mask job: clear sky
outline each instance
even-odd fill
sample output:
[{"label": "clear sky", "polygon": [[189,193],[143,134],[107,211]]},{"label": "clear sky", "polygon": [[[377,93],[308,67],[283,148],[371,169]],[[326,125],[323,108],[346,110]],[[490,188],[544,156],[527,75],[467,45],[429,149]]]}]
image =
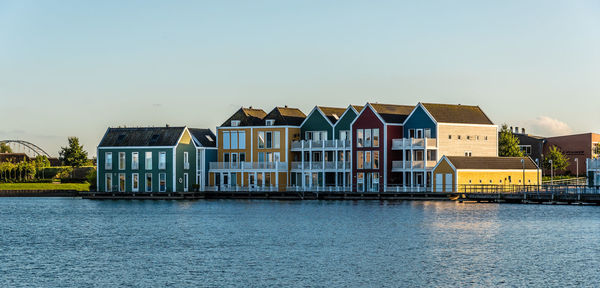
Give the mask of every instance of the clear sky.
[{"label": "clear sky", "polygon": [[214,128],[242,105],[262,108],[267,112],[277,105],[297,106],[307,113],[316,105],[339,106],[372,102],[402,104],[432,102],[480,105],[495,123],[524,127],[530,132],[549,136],[577,132],[600,132],[600,1],[287,1],[0,1],[0,139],[26,139],[56,155],[68,136],[78,136],[92,156],[99,141],[108,126],[161,126],[166,124]]}]

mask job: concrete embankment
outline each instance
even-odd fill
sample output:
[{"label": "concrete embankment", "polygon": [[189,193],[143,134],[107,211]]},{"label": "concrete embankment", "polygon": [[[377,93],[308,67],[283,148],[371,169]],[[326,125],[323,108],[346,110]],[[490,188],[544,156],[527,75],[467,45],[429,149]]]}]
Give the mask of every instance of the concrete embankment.
[{"label": "concrete embankment", "polygon": [[79,192],[75,190],[0,190],[0,197],[80,197]]}]

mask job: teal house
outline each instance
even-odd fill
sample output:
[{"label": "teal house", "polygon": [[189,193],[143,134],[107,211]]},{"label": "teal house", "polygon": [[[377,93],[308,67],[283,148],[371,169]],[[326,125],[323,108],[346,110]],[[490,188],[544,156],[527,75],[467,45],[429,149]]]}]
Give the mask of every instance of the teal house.
[{"label": "teal house", "polygon": [[208,129],[189,129],[185,127],[167,127],[108,128],[97,149],[97,190],[104,192],[184,192],[201,190],[205,188],[208,170],[208,164],[216,158],[216,136]]},{"label": "teal house", "polygon": [[330,190],[343,190],[350,187],[351,183],[350,179],[351,171],[350,165],[351,145],[350,136],[351,124],[363,107],[350,105],[346,108],[316,106],[306,118],[300,127],[300,134],[301,140],[292,142],[292,160],[290,182],[292,187],[307,189]]}]

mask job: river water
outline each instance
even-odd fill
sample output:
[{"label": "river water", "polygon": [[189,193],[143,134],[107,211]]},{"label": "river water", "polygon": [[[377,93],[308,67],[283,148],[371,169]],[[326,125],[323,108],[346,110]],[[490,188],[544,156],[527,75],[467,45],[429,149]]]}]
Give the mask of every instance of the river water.
[{"label": "river water", "polygon": [[123,201],[99,201],[70,198],[0,198],[0,287],[257,287],[454,287],[477,286],[545,287],[552,286],[600,286],[600,206],[571,206],[488,204],[462,204],[453,202],[305,201]]}]

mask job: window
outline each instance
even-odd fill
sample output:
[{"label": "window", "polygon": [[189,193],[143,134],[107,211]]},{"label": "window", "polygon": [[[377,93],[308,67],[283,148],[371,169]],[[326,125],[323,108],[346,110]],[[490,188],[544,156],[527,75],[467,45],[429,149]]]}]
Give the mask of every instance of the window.
[{"label": "window", "polygon": [[245,139],[245,131],[239,131],[238,134],[239,145],[239,149],[246,149],[245,144],[246,140]]},{"label": "window", "polygon": [[427,150],[427,160],[430,161],[437,161],[437,150]]},{"label": "window", "polygon": [[448,139],[451,140],[452,139],[452,135],[448,135]]},{"label": "window", "polygon": [[238,149],[238,135],[237,131],[233,131],[230,133],[231,141],[231,149]]},{"label": "window", "polygon": [[228,153],[223,153],[223,162],[228,163],[230,162],[230,154]]},{"label": "window", "polygon": [[379,169],[379,151],[373,151],[373,169]]},{"label": "window", "polygon": [[275,120],[271,119],[269,119],[265,121],[266,126],[273,126],[275,122]]},{"label": "window", "polygon": [[279,149],[280,147],[280,131],[275,131],[274,134],[273,148]]},{"label": "window", "polygon": [[264,185],[268,187],[271,186],[271,173],[267,172],[266,174],[265,172]]},{"label": "window", "polygon": [[152,174],[150,173],[146,173],[145,187],[145,191],[148,192],[152,192]]},{"label": "window", "polygon": [[263,131],[259,131],[258,134],[258,148],[265,148],[265,132]]},{"label": "window", "polygon": [[461,135],[457,135],[457,139],[460,140],[461,140]]},{"label": "window", "polygon": [[420,138],[419,139],[423,138],[423,129],[416,129],[416,138]]},{"label": "window", "polygon": [[272,148],[272,132],[266,132],[266,147],[267,149]]},{"label": "window", "polygon": [[470,151],[465,151],[465,156],[470,157],[472,156],[472,152]]},{"label": "window", "polygon": [[145,152],[145,169],[148,170],[152,170],[153,163],[152,162],[152,152]]},{"label": "window", "polygon": [[105,169],[107,170],[111,170],[112,168],[112,152],[106,152],[105,155]]},{"label": "window", "polygon": [[373,137],[373,147],[379,147],[379,129],[373,129],[372,135]]},{"label": "window", "polygon": [[480,136],[478,135],[474,137],[476,137],[476,141],[477,139],[478,141]]},{"label": "window", "polygon": [[357,147],[363,147],[364,145],[364,137],[363,133],[364,133],[363,129],[357,129]]},{"label": "window", "polygon": [[139,169],[139,152],[132,152],[132,165],[131,165],[133,170],[135,170]]},{"label": "window", "polygon": [[188,184],[189,178],[188,173],[184,173],[183,181],[184,187],[184,192],[187,192],[188,190]]},{"label": "window", "polygon": [[112,184],[113,186],[112,179],[112,173],[106,173],[105,176],[105,191],[108,192],[112,192]]},{"label": "window", "polygon": [[371,129],[365,129],[364,132],[364,140],[365,138],[364,145],[366,147],[371,147]]},{"label": "window", "polygon": [[365,169],[371,169],[372,165],[371,164],[372,160],[371,155],[372,155],[371,151],[366,151],[365,154]]},{"label": "window", "polygon": [[236,153],[231,153],[231,163],[237,163],[238,159],[238,154]]},{"label": "window", "polygon": [[273,153],[271,152],[267,152],[266,155],[266,162],[270,162],[269,163],[273,162]]},{"label": "window", "polygon": [[231,122],[231,126],[236,127],[240,125],[240,120],[232,120]]},{"label": "window", "polygon": [[265,156],[264,152],[259,152],[258,155],[258,162],[261,162],[259,163],[265,162]]},{"label": "window", "polygon": [[184,169],[189,169],[190,167],[189,160],[189,156],[188,152],[184,152],[183,157],[184,155]]},{"label": "window", "polygon": [[159,169],[166,169],[166,152],[159,152]]},{"label": "window", "polygon": [[239,161],[241,162],[245,162],[245,153],[241,152],[243,153],[239,153]]},{"label": "window", "polygon": [[531,154],[531,145],[519,145],[520,150],[523,152],[524,156],[530,156]]},{"label": "window", "polygon": [[134,173],[133,175],[132,173],[132,192],[138,192],[139,190],[139,175],[138,173]]},{"label": "window", "polygon": [[488,140],[488,136],[485,136],[484,139],[486,142]]},{"label": "window", "polygon": [[230,149],[230,132],[224,131],[223,134],[223,149]]},{"label": "window", "polygon": [[427,129],[424,129],[425,138],[432,138],[431,131],[431,129],[429,128],[425,128]]},{"label": "window", "polygon": [[273,161],[275,162],[279,162],[280,160],[280,152],[274,152],[273,155]]},{"label": "window", "polygon": [[416,129],[409,129],[409,138],[415,138],[416,135],[415,130]]},{"label": "window", "polygon": [[162,192],[166,192],[166,173],[160,173],[159,176],[159,191]]},{"label": "window", "polygon": [[[593,143],[592,146],[592,153],[596,155],[600,154],[600,143]],[[594,156],[593,158],[595,158]]]},{"label": "window", "polygon": [[364,169],[364,152],[362,151],[357,151],[357,158],[356,156],[357,162],[357,169]]},{"label": "window", "polygon": [[350,137],[348,136],[350,135],[349,132],[350,131],[340,131],[340,140],[349,140]]},{"label": "window", "polygon": [[125,170],[126,163],[125,152],[119,152],[119,170]]},{"label": "window", "polygon": [[124,173],[120,173],[119,176],[119,192],[125,192],[126,188],[125,186],[126,184],[126,178]]},{"label": "window", "polygon": [[357,173],[357,192],[363,192],[364,190],[364,173]]},{"label": "window", "polygon": [[372,191],[379,191],[379,173],[375,172],[376,173],[372,173],[372,188],[371,186]]}]

